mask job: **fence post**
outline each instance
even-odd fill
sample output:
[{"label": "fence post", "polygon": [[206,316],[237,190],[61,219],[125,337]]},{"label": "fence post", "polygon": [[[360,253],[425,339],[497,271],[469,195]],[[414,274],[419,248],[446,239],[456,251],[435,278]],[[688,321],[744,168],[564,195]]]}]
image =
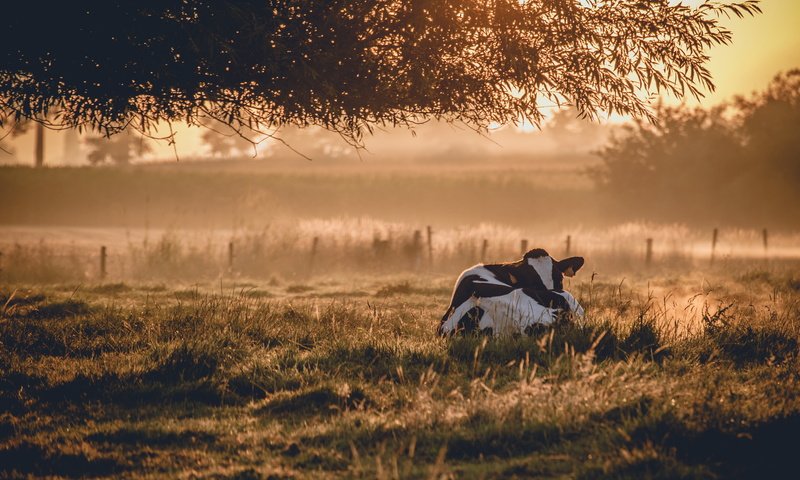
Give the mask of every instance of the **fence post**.
[{"label": "fence post", "polygon": [[309,268],[309,274],[313,273],[314,264],[317,253],[319,241],[319,237],[315,235],[312,242],[312,246],[310,255]]},{"label": "fence post", "polygon": [[521,255],[525,256],[524,255],[528,250],[528,240],[526,239],[522,239],[520,243]]},{"label": "fence post", "polygon": [[229,272],[233,272],[234,259],[234,245],[233,241],[229,241],[228,248],[228,270]]},{"label": "fence post", "polygon": [[567,235],[566,240],[566,248],[565,257],[569,257],[571,252],[571,236],[569,235]]},{"label": "fence post", "polygon": [[647,238],[646,241],[646,255],[645,260],[646,266],[650,266],[652,262],[653,246],[653,239],[651,238]]},{"label": "fence post", "polygon": [[481,253],[481,262],[485,262],[488,248],[488,241],[487,239],[483,239]]},{"label": "fence post", "polygon": [[413,267],[415,270],[420,268],[422,257],[422,234],[420,230],[415,230],[413,233],[412,247]]},{"label": "fence post", "polygon": [[428,255],[429,265],[433,265],[432,241],[432,228],[429,224],[427,227],[427,241]]},{"label": "fence post", "polygon": [[768,255],[768,231],[765,227],[762,232],[763,244],[765,259]]},{"label": "fence post", "polygon": [[145,199],[145,224],[144,229],[145,229],[143,242],[145,249],[148,247],[150,219],[149,215],[150,205],[150,195],[148,194]]},{"label": "fence post", "polygon": [[718,240],[718,228],[714,228],[713,230],[712,237],[711,253],[710,260],[710,264],[712,265],[714,264],[715,256],[715,252]]},{"label": "fence post", "polygon": [[107,250],[106,246],[101,246],[100,253],[100,279],[105,281],[106,275],[106,266],[107,254]]}]

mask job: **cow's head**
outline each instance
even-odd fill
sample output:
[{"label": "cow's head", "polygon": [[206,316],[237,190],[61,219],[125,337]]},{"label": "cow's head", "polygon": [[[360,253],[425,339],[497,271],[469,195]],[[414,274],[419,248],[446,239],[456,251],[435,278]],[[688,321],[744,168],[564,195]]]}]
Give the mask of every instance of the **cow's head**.
[{"label": "cow's head", "polygon": [[554,260],[544,249],[538,248],[529,251],[524,255],[523,260],[535,269],[547,289],[554,290],[563,290],[563,276],[572,277],[584,264],[584,257],[571,257],[558,261]]}]

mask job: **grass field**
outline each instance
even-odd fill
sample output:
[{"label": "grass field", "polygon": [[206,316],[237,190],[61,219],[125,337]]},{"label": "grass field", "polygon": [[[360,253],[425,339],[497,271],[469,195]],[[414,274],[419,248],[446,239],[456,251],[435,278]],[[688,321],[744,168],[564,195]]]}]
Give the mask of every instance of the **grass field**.
[{"label": "grass field", "polygon": [[0,223],[4,225],[52,225],[139,228],[260,229],[276,222],[297,218],[372,217],[387,221],[447,227],[477,223],[486,219],[507,224],[533,225],[556,221],[536,214],[540,209],[557,207],[572,212],[584,223],[598,222],[599,207],[581,167],[548,167],[527,163],[497,165],[493,163],[442,165],[364,163],[345,165],[300,160],[284,166],[270,162],[194,162],[102,168],[50,168],[38,170],[32,168],[0,166]]},{"label": "grass field", "polygon": [[796,467],[796,436],[800,428],[800,281],[796,262],[724,264],[709,272],[701,269],[621,272],[594,278],[585,270],[568,287],[588,309],[584,323],[565,323],[531,337],[438,339],[433,332],[448,300],[454,275],[437,274],[320,276],[296,280],[209,280],[204,283],[128,283],[3,284],[0,317],[0,478],[20,476],[210,478],[599,478],[789,478]]},{"label": "grass field", "polygon": [[[0,319],[0,477],[307,478],[793,478],[796,435],[800,428],[800,265],[795,224],[729,224],[709,223],[709,209],[675,210],[679,224],[648,215],[643,222],[626,211],[608,212],[576,165],[559,170],[527,165],[379,165],[283,166],[248,163],[158,165],[126,168],[0,169]],[[529,337],[441,339],[434,334],[459,271],[479,261],[511,260],[526,248],[544,247],[557,258],[567,255],[567,235],[572,253],[587,257],[586,266],[568,286],[588,311],[584,321],[567,321]],[[652,261],[645,265],[645,239],[653,239]],[[719,241],[711,260],[712,229],[719,227]],[[769,226],[768,248],[761,232]]]}]

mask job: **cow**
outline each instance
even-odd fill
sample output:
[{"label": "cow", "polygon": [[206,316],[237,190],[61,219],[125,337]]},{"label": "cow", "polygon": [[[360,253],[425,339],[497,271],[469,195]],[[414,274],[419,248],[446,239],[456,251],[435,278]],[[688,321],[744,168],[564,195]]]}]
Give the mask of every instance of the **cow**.
[{"label": "cow", "polygon": [[557,262],[543,249],[539,248],[528,251],[519,261],[500,264],[478,264],[462,272],[456,282],[450,304],[439,326],[438,333],[444,335],[460,332],[479,331],[490,331],[496,335],[506,331],[512,326],[522,332],[537,324],[551,324],[561,312],[572,312],[582,317],[583,309],[571,294],[563,290],[563,276],[571,277],[584,265],[583,257],[571,257]]}]

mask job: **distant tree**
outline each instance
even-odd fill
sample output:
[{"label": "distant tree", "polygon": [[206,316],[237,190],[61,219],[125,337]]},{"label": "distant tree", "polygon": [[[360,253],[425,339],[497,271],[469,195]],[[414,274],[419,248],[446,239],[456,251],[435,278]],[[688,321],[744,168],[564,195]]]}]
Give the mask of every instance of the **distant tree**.
[{"label": "distant tree", "polygon": [[86,159],[93,165],[99,165],[108,161],[117,165],[128,165],[133,157],[140,157],[144,154],[149,152],[153,149],[145,140],[142,136],[134,134],[130,132],[126,133],[114,136],[110,138],[102,137],[92,137],[85,140],[90,149]]},{"label": "distant tree", "polygon": [[800,69],[776,76],[765,92],[708,109],[658,105],[656,111],[659,121],[653,124],[638,120],[628,125],[597,153],[602,161],[601,165],[589,171],[599,189],[631,210],[638,210],[657,216],[668,211],[678,218],[697,216],[734,219],[738,216],[774,218],[800,214],[800,209],[792,207],[800,200],[800,140],[796,132],[800,131]]},{"label": "distant tree", "polygon": [[108,136],[129,127],[152,133],[157,122],[184,121],[197,126],[212,118],[239,130],[317,125],[338,133],[359,144],[363,134],[379,126],[412,125],[432,118],[464,122],[476,128],[525,120],[539,125],[541,100],[574,106],[582,116],[595,117],[597,110],[650,118],[646,97],[657,92],[697,96],[714,86],[706,66],[710,46],[731,42],[731,33],[718,23],[719,14],[753,14],[760,11],[756,1],[708,2],[694,8],[664,0],[325,0],[238,1],[230,0],[107,0],[100,2],[49,2],[44,16],[41,2],[17,2],[0,24],[0,122],[56,114],[48,123],[94,130]]},{"label": "distant tree", "polygon": [[728,181],[725,176],[741,174],[741,165],[718,172],[712,167],[721,163],[732,167],[742,160],[740,139],[735,127],[729,118],[729,105],[712,109],[660,106],[656,108],[659,122],[652,124],[638,120],[622,127],[622,132],[616,135],[598,153],[603,161],[603,166],[593,171],[595,179],[602,188],[613,191],[619,195],[657,195],[660,191],[684,194],[693,193],[701,194],[704,187],[708,187],[712,179],[717,183]]},{"label": "distant tree", "polygon": [[214,130],[206,130],[201,136],[202,140],[208,148],[213,157],[225,157],[240,156],[246,154],[252,154],[253,145],[249,139],[243,138],[234,132],[229,134],[222,133]]},{"label": "distant tree", "polygon": [[69,130],[64,132],[62,155],[61,161],[62,165],[73,165],[81,163],[80,138],[77,131],[73,129]]},{"label": "distant tree", "polygon": [[0,136],[0,152],[4,153],[8,155],[13,155],[15,152],[14,148],[6,143],[8,140],[12,140],[17,137],[23,134],[27,131],[30,122],[24,120],[19,122],[15,122],[4,132]]},{"label": "distant tree", "polygon": [[574,144],[579,142],[581,147],[588,149],[598,146],[606,135],[607,131],[607,127],[595,122],[590,122],[586,119],[581,117],[580,113],[575,107],[559,109],[546,124],[547,133],[560,145],[565,147],[571,144],[573,149],[575,148]]},{"label": "distant tree", "polygon": [[0,156],[1,158],[2,154],[9,155],[13,155],[14,151],[13,147],[12,147],[6,143],[6,139],[7,138],[4,137],[0,138]]},{"label": "distant tree", "polygon": [[747,155],[750,161],[765,170],[764,175],[773,175],[775,182],[796,190],[800,188],[800,69],[796,69],[776,76],[764,92],[749,98],[738,97],[734,103],[741,113],[741,128]]},{"label": "distant tree", "polygon": [[29,127],[34,123],[34,166],[40,168],[44,166],[44,125],[40,122],[35,122],[28,118],[21,118],[12,123],[7,135],[3,135],[0,141],[0,149],[8,153],[12,153],[3,146],[2,142],[8,135],[12,138],[17,137],[27,132]]}]

